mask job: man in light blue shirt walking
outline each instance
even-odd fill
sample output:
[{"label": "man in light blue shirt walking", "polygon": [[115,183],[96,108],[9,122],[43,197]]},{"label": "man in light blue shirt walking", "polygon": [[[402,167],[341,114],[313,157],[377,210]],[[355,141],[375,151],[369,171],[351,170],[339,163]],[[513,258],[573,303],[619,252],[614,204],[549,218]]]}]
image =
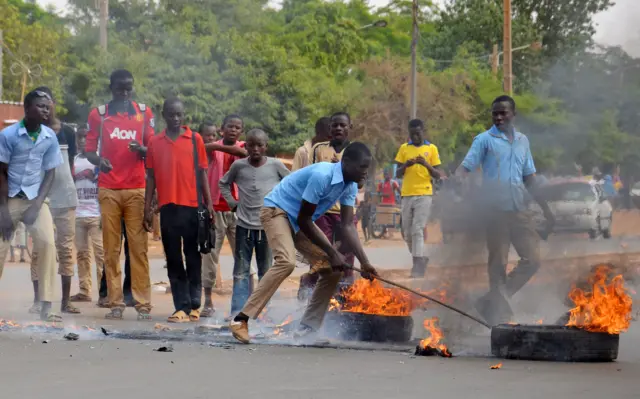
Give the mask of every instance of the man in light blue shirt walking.
[{"label": "man in light blue shirt walking", "polygon": [[[546,202],[536,194],[535,175],[536,171],[530,149],[528,138],[514,128],[513,121],[516,114],[516,103],[510,96],[502,96],[493,101],[492,108],[492,117],[494,125],[487,131],[477,136],[458,171],[458,175],[465,175],[482,167],[483,183],[479,200],[479,212],[487,217],[487,246],[489,254],[488,267],[490,290],[488,294],[481,298],[476,307],[483,317],[491,324],[509,321],[512,315],[508,300],[528,282],[540,266],[539,237],[534,225],[531,214],[527,210],[527,191],[533,196],[543,210],[550,231],[554,223],[554,218]],[[521,259],[516,268],[507,276],[506,270],[510,245],[513,244]]]},{"label": "man in light blue shirt walking", "polygon": [[42,304],[40,316],[42,320],[53,322],[61,320],[60,316],[51,313],[51,303],[53,299],[56,267],[56,251],[52,215],[45,200],[52,186],[56,168],[64,162],[55,133],[43,124],[48,120],[53,103],[49,94],[36,90],[27,94],[24,100],[25,118],[20,122],[6,128],[0,132],[0,231],[2,238],[0,245],[0,278],[2,273],[12,234],[17,223],[21,221],[25,224],[34,241],[34,252],[38,252],[37,265],[40,282],[38,288],[39,298]]},{"label": "man in light blue shirt walking", "polygon": [[314,222],[337,202],[341,205],[341,232],[344,242],[359,260],[366,277],[377,274],[367,257],[359,240],[353,218],[358,182],[365,180],[372,158],[367,146],[361,143],[352,143],[344,151],[341,162],[336,163],[320,162],[301,169],[285,177],[266,197],[260,215],[260,220],[264,229],[274,257],[274,264],[263,277],[247,301],[241,312],[236,315],[230,326],[233,336],[242,343],[249,343],[248,320],[257,318],[282,283],[295,269],[297,250],[304,256],[311,266],[320,276],[295,336],[301,338],[317,331],[321,325],[346,263],[345,256],[331,244],[325,235]]}]

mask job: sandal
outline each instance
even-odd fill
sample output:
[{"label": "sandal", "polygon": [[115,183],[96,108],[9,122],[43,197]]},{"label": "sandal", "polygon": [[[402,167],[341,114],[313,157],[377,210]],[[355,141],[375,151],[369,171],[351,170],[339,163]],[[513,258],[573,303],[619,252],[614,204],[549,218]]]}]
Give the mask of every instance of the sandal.
[{"label": "sandal", "polygon": [[189,320],[192,322],[196,322],[200,320],[200,313],[199,309],[192,309],[189,315]]},{"label": "sandal", "polygon": [[123,310],[119,308],[115,308],[105,315],[105,319],[112,320],[122,320],[123,318]]},{"label": "sandal", "polygon": [[97,303],[97,306],[101,308],[109,308],[109,304],[108,299],[107,297],[100,297]]},{"label": "sandal", "polygon": [[45,315],[41,315],[40,319],[45,322],[52,323],[62,322],[63,320],[61,316],[53,313],[49,313]]},{"label": "sandal", "polygon": [[[152,320],[151,314],[145,311],[139,311],[137,316],[137,320],[140,321],[148,321]],[[186,314],[185,312],[185,316],[186,318]]]},{"label": "sandal", "polygon": [[70,304],[65,305],[67,306],[62,306],[61,309],[61,313],[72,314],[79,314],[81,313],[79,309],[75,307]]},{"label": "sandal", "polygon": [[40,314],[41,312],[41,304],[39,303],[35,303],[29,308],[28,313],[31,314]]},{"label": "sandal", "polygon": [[200,313],[200,317],[203,318],[209,318],[214,316],[215,310],[213,307],[204,307]]},{"label": "sandal", "polygon": [[90,296],[83,294],[79,293],[75,295],[74,295],[69,298],[70,302],[92,302],[92,298]]},{"label": "sandal", "polygon": [[191,319],[190,318],[184,311],[180,310],[181,311],[177,311],[167,319],[167,322],[172,323],[182,323],[187,322]]}]

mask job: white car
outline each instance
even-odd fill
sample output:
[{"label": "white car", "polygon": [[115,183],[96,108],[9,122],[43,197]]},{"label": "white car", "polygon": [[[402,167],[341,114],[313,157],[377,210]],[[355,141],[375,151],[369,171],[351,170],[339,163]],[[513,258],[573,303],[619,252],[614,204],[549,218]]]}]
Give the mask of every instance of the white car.
[{"label": "white car", "polygon": [[[587,232],[592,240],[601,235],[608,240],[611,236],[613,208],[599,184],[595,184],[585,181],[574,180],[550,183],[540,189],[542,194],[547,201],[556,219],[556,224],[553,232],[569,232],[576,233]],[[545,221],[538,205],[533,202],[532,209],[535,213],[535,220],[541,224]]]}]

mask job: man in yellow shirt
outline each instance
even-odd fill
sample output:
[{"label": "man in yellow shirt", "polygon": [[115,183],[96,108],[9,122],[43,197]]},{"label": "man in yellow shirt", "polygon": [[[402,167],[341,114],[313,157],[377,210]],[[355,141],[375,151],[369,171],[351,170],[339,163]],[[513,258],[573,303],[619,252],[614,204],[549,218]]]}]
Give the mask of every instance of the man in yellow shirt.
[{"label": "man in yellow shirt", "polygon": [[403,236],[413,257],[413,265],[410,277],[417,278],[424,277],[429,258],[425,252],[424,237],[424,231],[427,224],[431,209],[433,189],[432,184],[432,178],[440,179],[440,172],[438,168],[441,164],[437,147],[424,139],[424,124],[422,120],[415,119],[408,122],[410,141],[401,146],[396,156],[395,160],[398,166],[397,173],[397,178],[403,178],[401,193],[402,225]]}]

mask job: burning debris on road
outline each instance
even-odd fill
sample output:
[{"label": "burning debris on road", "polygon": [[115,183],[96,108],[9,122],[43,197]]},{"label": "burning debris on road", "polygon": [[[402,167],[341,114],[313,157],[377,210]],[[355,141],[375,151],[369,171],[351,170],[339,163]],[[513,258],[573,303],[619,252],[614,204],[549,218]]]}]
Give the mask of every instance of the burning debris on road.
[{"label": "burning debris on road", "polygon": [[490,368],[492,370],[496,370],[501,369],[503,364],[501,363],[497,363],[499,364],[491,365]]},{"label": "burning debris on road", "polygon": [[611,334],[618,334],[628,330],[632,317],[632,299],[624,285],[624,279],[622,275],[617,275],[610,279],[611,268],[604,265],[597,267],[588,280],[590,290],[573,287],[569,294],[569,299],[576,305],[569,313],[569,320],[565,326],[579,328],[591,332],[601,332]]},{"label": "burning debris on road", "polygon": [[414,310],[426,300],[417,299],[409,293],[396,288],[387,288],[383,286],[381,282],[377,280],[371,281],[364,279],[359,279],[352,285],[343,291],[339,297],[331,299],[331,304],[329,310],[336,310],[346,312],[381,315],[384,316],[409,316],[413,310]]},{"label": "burning debris on road", "polygon": [[439,319],[436,317],[424,320],[424,326],[429,334],[429,337],[422,340],[416,348],[415,355],[424,356],[439,356],[447,358],[453,357],[451,353],[445,344],[440,342],[445,338],[442,330],[437,326]]}]

